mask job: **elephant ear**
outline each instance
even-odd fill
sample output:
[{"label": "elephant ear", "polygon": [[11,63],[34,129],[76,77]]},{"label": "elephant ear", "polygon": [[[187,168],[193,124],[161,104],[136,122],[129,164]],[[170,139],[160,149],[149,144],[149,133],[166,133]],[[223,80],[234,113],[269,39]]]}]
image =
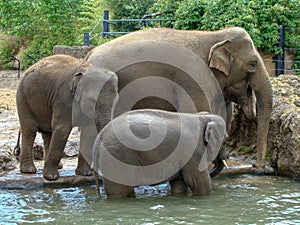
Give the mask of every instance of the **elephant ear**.
[{"label": "elephant ear", "polygon": [[76,76],[74,76],[70,85],[70,89],[73,95],[75,100],[78,101],[80,100],[81,93],[82,91],[82,87],[79,86],[79,89],[78,86],[78,85],[83,75],[81,72],[76,74],[74,75]]},{"label": "elephant ear", "polygon": [[209,122],[208,122],[205,129],[204,138],[205,143],[206,141],[207,157],[207,162],[211,162],[215,160],[222,146],[224,139],[226,136],[226,125],[224,120],[221,117],[217,119]]},{"label": "elephant ear", "polygon": [[215,44],[210,50],[208,61],[209,62],[209,66],[210,68],[214,68],[219,70],[225,74],[227,77],[230,73],[230,69],[231,71],[230,65],[231,57],[232,57],[227,47],[229,42],[230,41],[226,40]]}]

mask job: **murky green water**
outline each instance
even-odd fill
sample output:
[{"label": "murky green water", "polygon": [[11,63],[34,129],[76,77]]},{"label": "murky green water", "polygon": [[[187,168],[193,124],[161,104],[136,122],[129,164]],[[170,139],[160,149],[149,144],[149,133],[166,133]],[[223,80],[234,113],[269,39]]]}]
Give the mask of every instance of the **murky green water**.
[{"label": "murky green water", "polygon": [[300,182],[295,180],[281,177],[261,177],[245,175],[238,177],[213,179],[213,195],[203,197],[187,196],[175,197],[167,194],[166,185],[155,187],[142,188],[138,190],[138,197],[120,200],[98,199],[93,186],[36,189],[26,190],[0,190],[0,224],[83,224],[87,225],[98,224],[211,224],[300,224]]}]

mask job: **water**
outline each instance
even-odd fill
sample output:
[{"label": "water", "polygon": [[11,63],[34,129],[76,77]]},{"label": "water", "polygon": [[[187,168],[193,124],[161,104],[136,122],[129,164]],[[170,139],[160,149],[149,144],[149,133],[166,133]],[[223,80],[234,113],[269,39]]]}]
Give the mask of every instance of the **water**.
[{"label": "water", "polygon": [[41,224],[45,223],[52,224],[142,224],[146,225],[159,224],[262,224],[300,224],[300,182],[292,179],[274,176],[258,176],[245,175],[236,177],[220,177],[213,180],[213,192],[211,196],[199,197],[190,195],[186,196],[170,196],[167,192],[166,184],[155,187],[137,188],[138,197],[116,200],[99,199],[93,185],[72,187],[35,189],[0,190],[0,224]]}]

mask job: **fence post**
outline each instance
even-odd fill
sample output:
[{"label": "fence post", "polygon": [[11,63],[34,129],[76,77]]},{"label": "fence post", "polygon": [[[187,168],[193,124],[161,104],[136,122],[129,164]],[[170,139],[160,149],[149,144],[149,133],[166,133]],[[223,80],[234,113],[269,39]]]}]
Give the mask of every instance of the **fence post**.
[{"label": "fence post", "polygon": [[103,38],[106,38],[108,32],[110,32],[109,22],[106,21],[109,20],[109,12],[108,10],[104,10],[104,18],[102,27],[103,33]]},{"label": "fence post", "polygon": [[89,42],[89,33],[88,32],[84,32],[84,46],[89,46],[90,45]]},{"label": "fence post", "polygon": [[280,74],[284,74],[285,67],[284,63],[285,59],[285,52],[284,41],[285,26],[282,26],[279,31],[279,35],[280,37],[279,42],[279,46],[282,50],[282,54],[278,54],[276,58],[276,74],[277,78]]},{"label": "fence post", "polygon": [[13,55],[13,59],[18,62],[18,76],[16,77],[20,78],[20,77],[21,63],[19,59],[18,59],[14,56]]}]

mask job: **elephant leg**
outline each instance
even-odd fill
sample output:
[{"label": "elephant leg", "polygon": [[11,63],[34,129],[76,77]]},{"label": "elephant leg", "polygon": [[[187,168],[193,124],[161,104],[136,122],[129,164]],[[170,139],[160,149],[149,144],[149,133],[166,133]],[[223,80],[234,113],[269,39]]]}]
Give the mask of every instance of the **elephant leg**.
[{"label": "elephant leg", "polygon": [[[52,132],[41,132],[44,143],[44,161],[46,161],[49,153],[49,148],[51,141],[52,136]],[[58,166],[58,169],[62,169],[63,167],[63,165],[61,161]]]},{"label": "elephant leg", "polygon": [[92,153],[94,142],[97,136],[97,133],[95,123],[91,123],[91,124],[84,126],[80,127],[80,143],[79,150],[78,165],[75,171],[76,174],[79,175],[88,176],[92,175],[92,171],[90,167],[90,165],[92,161]]},{"label": "elephant leg", "polygon": [[178,194],[183,194],[187,193],[187,187],[183,179],[175,178],[177,179],[174,179],[169,182],[171,189],[171,194],[180,195]]},{"label": "elephant leg", "polygon": [[49,151],[45,161],[43,173],[44,177],[49,180],[55,180],[59,178],[58,167],[61,159],[63,155],[64,149],[65,146],[69,135],[71,131],[71,128],[61,127],[56,127],[53,131],[50,144],[49,147]]},{"label": "elephant leg", "polygon": [[78,165],[75,171],[76,175],[90,176],[92,175],[92,171],[89,165],[86,161],[81,153],[82,152],[79,152],[78,159]]},{"label": "elephant leg", "polygon": [[185,182],[191,190],[193,194],[198,195],[209,195],[211,192],[212,191],[210,174],[208,169],[201,171],[197,170],[200,168],[196,167],[195,168],[191,170],[189,168],[188,171],[184,171],[185,169],[184,167],[183,170],[183,177]]},{"label": "elephant leg", "polygon": [[133,186],[129,186],[116,183],[104,178],[103,177],[104,189],[106,194],[108,198],[121,198],[128,197],[134,193],[134,188]]},{"label": "elephant leg", "polygon": [[41,132],[42,137],[44,142],[44,159],[46,162],[47,158],[47,157],[49,153],[49,147],[51,142],[52,132]]},{"label": "elephant leg", "polygon": [[37,169],[34,164],[33,151],[33,146],[36,135],[36,131],[21,129],[22,139],[22,146],[20,156],[20,171],[23,173],[36,173]]}]

